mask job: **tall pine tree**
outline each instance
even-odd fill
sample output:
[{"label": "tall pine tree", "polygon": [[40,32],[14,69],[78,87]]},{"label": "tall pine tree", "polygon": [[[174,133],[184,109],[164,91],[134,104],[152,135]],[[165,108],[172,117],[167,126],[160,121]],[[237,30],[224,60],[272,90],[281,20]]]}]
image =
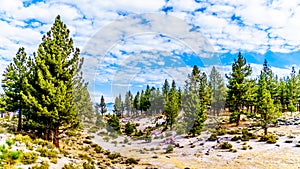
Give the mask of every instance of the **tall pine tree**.
[{"label": "tall pine tree", "polygon": [[242,114],[244,106],[247,100],[247,95],[246,95],[249,89],[247,84],[249,79],[247,79],[251,74],[252,71],[250,65],[247,65],[246,60],[242,55],[239,51],[238,58],[234,59],[234,63],[232,65],[232,72],[228,75],[226,75],[227,80],[228,78],[228,83],[227,87],[228,87],[227,99],[226,101],[229,108],[232,113],[232,115],[237,116],[235,117],[236,125],[238,126],[240,122],[240,115]]},{"label": "tall pine tree", "polygon": [[39,46],[37,53],[34,57],[34,65],[32,69],[32,77],[25,79],[26,89],[23,93],[21,93],[25,103],[30,109],[29,116],[30,120],[41,127],[40,132],[43,132],[50,140],[53,132],[53,142],[56,147],[59,147],[60,135],[70,129],[78,126],[79,122],[75,108],[74,97],[73,92],[74,84],[73,80],[77,73],[80,65],[79,53],[79,49],[73,47],[73,40],[69,36],[70,32],[65,24],[61,20],[58,14],[50,31],[43,35],[42,42]]},{"label": "tall pine tree", "polygon": [[23,91],[25,87],[24,86],[25,78],[29,76],[29,69],[31,62],[30,58],[27,57],[26,53],[24,48],[19,48],[19,49],[16,55],[13,59],[13,62],[10,64],[8,66],[4,72],[3,76],[4,78],[2,81],[2,86],[6,96],[6,110],[9,111],[18,111],[18,127],[17,129],[19,132],[22,128],[22,115],[25,108],[24,109],[24,102],[21,95],[21,91]]}]

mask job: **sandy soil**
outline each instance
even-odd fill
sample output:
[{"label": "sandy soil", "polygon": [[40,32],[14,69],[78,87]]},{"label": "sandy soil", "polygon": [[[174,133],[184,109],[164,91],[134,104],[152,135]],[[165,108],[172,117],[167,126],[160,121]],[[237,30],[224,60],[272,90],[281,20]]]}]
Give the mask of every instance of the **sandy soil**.
[{"label": "sandy soil", "polygon": [[[167,138],[153,139],[151,143],[147,143],[143,140],[139,140],[135,141],[127,137],[130,141],[131,145],[119,143],[123,141],[125,136],[121,136],[117,138],[118,144],[116,145],[110,142],[113,141],[105,142],[102,137],[95,134],[94,142],[100,145],[104,148],[114,152],[118,152],[122,155],[128,157],[132,157],[140,159],[140,164],[151,164],[156,167],[168,169],[175,168],[183,168],[187,167],[192,168],[249,168],[290,168],[300,168],[300,147],[295,146],[300,140],[300,125],[290,125],[270,128],[269,131],[279,136],[276,144],[269,144],[255,140],[250,140],[245,144],[252,147],[252,149],[242,150],[242,148],[245,143],[243,141],[239,142],[230,141],[230,140],[233,135],[218,136],[221,142],[229,141],[238,152],[235,153],[224,150],[218,148],[219,143],[206,141],[210,134],[209,132],[203,132],[202,135],[197,137],[188,139],[181,136],[176,136],[176,142],[183,146],[183,148],[174,148],[174,152],[169,154],[164,154],[167,145],[161,143]],[[149,124],[149,119],[139,119],[139,123],[144,124]],[[292,140],[292,143],[285,143],[286,140]],[[140,165],[134,168],[146,168]],[[257,134],[262,133],[262,129],[255,133]],[[296,138],[289,138],[288,135],[292,135]],[[191,144],[195,144],[195,148],[191,148]]]}]

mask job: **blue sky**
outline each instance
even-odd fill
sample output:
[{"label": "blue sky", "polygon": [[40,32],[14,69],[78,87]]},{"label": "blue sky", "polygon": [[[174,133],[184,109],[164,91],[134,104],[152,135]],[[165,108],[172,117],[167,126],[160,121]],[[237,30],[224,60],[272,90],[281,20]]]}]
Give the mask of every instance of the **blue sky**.
[{"label": "blue sky", "polygon": [[37,50],[37,46],[41,42],[42,34],[49,30],[55,18],[59,14],[70,30],[75,45],[81,49],[81,56],[85,58],[84,73],[86,79],[90,84],[89,89],[94,101],[98,101],[101,94],[106,97],[108,102],[113,101],[113,96],[128,89],[135,91],[143,88],[145,84],[160,86],[165,78],[170,80],[175,79],[179,84],[183,84],[186,76],[194,64],[200,65],[203,71],[209,72],[212,65],[217,65],[218,69],[224,74],[229,72],[233,61],[239,51],[244,55],[253,68],[253,78],[258,75],[264,59],[267,58],[274,72],[281,77],[289,74],[293,65],[299,70],[300,38],[300,2],[296,0],[213,0],[209,1],[193,0],[103,0],[96,1],[92,0],[65,0],[61,1],[57,0],[12,0],[6,1],[2,0],[0,4],[0,70],[1,74],[14,56],[19,47],[23,46],[29,55]]}]

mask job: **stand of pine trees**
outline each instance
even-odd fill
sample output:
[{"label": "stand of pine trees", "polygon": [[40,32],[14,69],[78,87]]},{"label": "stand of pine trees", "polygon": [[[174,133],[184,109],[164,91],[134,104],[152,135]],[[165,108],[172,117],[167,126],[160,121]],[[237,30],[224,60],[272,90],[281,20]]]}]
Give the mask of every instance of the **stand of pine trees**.
[{"label": "stand of pine trees", "polygon": [[27,56],[24,48],[20,48],[12,62],[6,69],[3,76],[2,86],[5,94],[0,101],[6,106],[0,106],[7,111],[18,111],[19,117],[18,126],[18,130],[25,130],[34,133],[38,136],[53,142],[58,148],[61,135],[71,129],[78,128],[81,120],[92,119],[93,109],[89,93],[87,90],[87,84],[82,79],[82,74],[80,70],[83,60],[79,58],[79,49],[73,47],[73,40],[69,36],[70,33],[65,24],[61,21],[60,16],[57,16],[53,25],[50,30],[44,35],[36,53],[31,57]]}]

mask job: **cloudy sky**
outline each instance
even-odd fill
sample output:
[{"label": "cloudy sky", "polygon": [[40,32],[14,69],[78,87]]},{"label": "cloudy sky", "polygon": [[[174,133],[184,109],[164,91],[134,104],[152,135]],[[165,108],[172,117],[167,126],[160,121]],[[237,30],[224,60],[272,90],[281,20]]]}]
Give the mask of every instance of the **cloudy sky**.
[{"label": "cloudy sky", "polygon": [[194,64],[200,66],[202,70],[208,72],[213,65],[217,66],[219,71],[224,74],[229,72],[233,61],[239,51],[244,55],[253,68],[253,77],[258,75],[263,62],[266,57],[274,72],[281,77],[289,74],[293,65],[298,70],[300,51],[300,2],[296,0],[215,0],[208,1],[194,0],[94,0],[3,0],[0,3],[0,70],[2,75],[5,68],[15,55],[19,47],[24,47],[29,55],[36,51],[43,34],[49,30],[56,16],[60,15],[63,21],[69,28],[76,47],[81,48],[81,56],[85,58],[84,71],[85,79],[90,82],[89,89],[94,101],[98,101],[101,94],[106,97],[108,102],[112,101],[114,96],[127,90],[135,91],[143,88],[145,84],[160,86],[164,79],[176,80],[179,85],[184,83],[185,78]]}]

